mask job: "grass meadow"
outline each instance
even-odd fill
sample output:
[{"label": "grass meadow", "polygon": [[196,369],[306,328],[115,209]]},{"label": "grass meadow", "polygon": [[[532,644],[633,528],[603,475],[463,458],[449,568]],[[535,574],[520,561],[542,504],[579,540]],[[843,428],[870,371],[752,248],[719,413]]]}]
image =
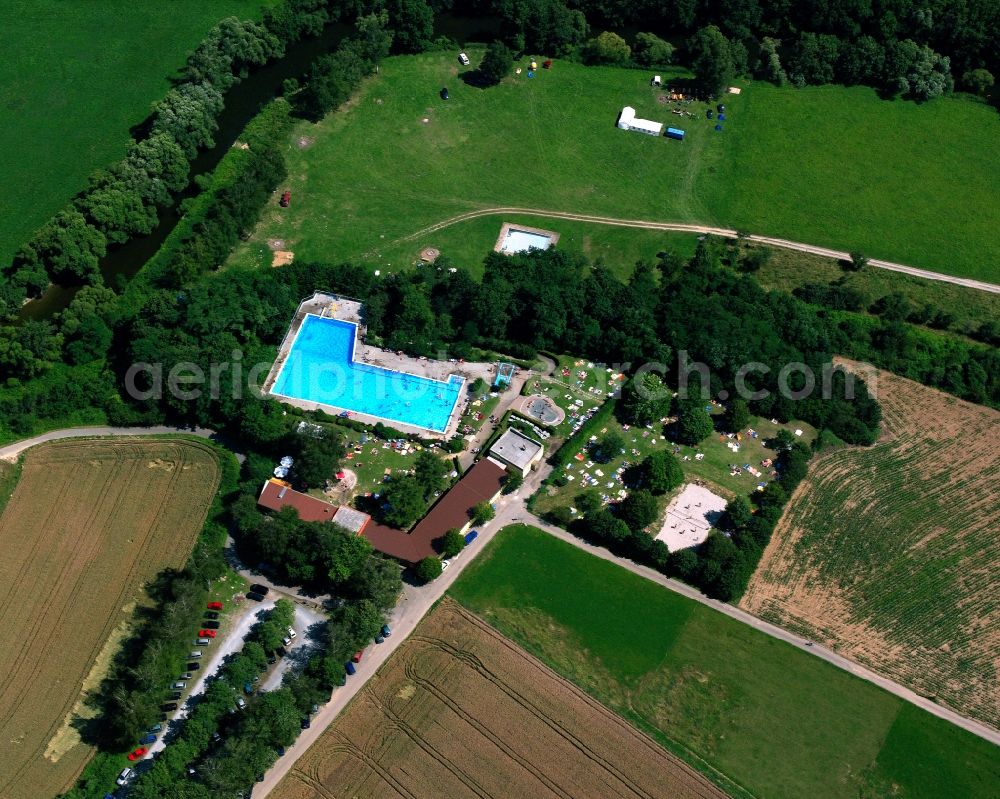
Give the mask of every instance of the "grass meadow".
[{"label": "grass meadow", "polygon": [[992,796],[1000,776],[1000,749],[814,657],[528,526],[513,526],[503,531],[451,589],[453,597],[611,708],[708,773],[716,771],[754,795],[773,797],[923,797],[960,796],[971,798]]},{"label": "grass meadow", "polygon": [[[302,122],[291,134],[288,152],[292,206],[268,205],[255,236],[235,253],[235,262],[264,263],[268,240],[279,239],[301,260],[364,259],[390,271],[411,265],[423,246],[435,246],[473,268],[492,247],[503,219],[494,216],[420,235],[423,229],[480,208],[515,207],[627,218],[716,224],[851,250],[958,275],[989,278],[1000,255],[1000,245],[991,234],[994,187],[1000,179],[1000,151],[991,146],[1000,125],[995,110],[966,99],[945,98],[923,106],[879,100],[871,90],[822,87],[800,90],[755,84],[726,99],[728,117],[720,134],[705,117],[706,104],[693,103],[694,118],[675,117],[641,71],[558,62],[529,80],[523,72],[486,91],[465,83],[451,52],[388,58],[347,107],[316,124]],[[688,137],[682,142],[619,131],[614,122],[626,103],[642,115],[685,128]],[[600,235],[606,245],[585,242],[589,231],[567,224],[568,244],[601,255],[640,235],[628,230]],[[531,217],[523,221],[561,231],[565,223]],[[651,257],[642,239],[628,251]],[[667,234],[649,234],[649,244],[656,249]],[[447,85],[452,98],[445,103],[436,92]]]},{"label": "grass meadow", "polygon": [[122,156],[129,137],[129,129],[147,117],[151,105],[168,91],[171,78],[184,63],[186,55],[215,23],[229,15],[254,16],[271,0],[172,0],[168,3],[145,0],[6,0],[0,4],[0,29],[4,30],[5,53],[0,66],[0,192],[7,204],[7,212],[0,216],[0,262],[6,263],[22,242],[85,185],[89,174]]},{"label": "grass meadow", "polygon": [[929,304],[952,313],[956,317],[955,330],[964,331],[978,327],[982,322],[1000,318],[1000,294],[982,291],[957,285],[920,278],[870,267],[858,272],[847,272],[834,260],[810,254],[772,248],[772,254],[768,261],[754,276],[764,287],[790,292],[797,287],[809,282],[831,283],[836,282],[860,292],[868,305],[888,294],[898,292],[918,306]]}]

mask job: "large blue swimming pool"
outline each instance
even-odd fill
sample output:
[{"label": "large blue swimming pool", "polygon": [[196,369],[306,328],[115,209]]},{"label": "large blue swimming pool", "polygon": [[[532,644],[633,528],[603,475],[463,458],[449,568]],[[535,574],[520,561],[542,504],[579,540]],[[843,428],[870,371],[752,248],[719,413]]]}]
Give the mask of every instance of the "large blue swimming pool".
[{"label": "large blue swimming pool", "polygon": [[331,406],[334,411],[343,410],[370,415],[391,423],[396,422],[440,432],[445,430],[459,397],[463,381],[453,376],[447,382],[354,362],[353,358],[356,335],[356,324],[307,314],[271,390],[272,394]]}]

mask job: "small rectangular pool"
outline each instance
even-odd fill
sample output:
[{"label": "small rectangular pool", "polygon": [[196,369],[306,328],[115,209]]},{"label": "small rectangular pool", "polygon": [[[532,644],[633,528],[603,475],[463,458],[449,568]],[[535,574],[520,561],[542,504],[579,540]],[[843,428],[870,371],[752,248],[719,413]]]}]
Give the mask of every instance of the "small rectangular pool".
[{"label": "small rectangular pool", "polygon": [[511,254],[525,252],[533,248],[541,250],[547,250],[552,245],[552,237],[544,234],[530,232],[511,227],[507,232],[501,247],[501,252]]},{"label": "small rectangular pool", "polygon": [[391,424],[395,422],[438,432],[445,432],[457,404],[464,380],[453,376],[446,382],[353,361],[358,327],[354,323],[307,314],[303,321],[271,389],[275,396],[302,400],[328,406],[333,412],[346,411],[372,416]]}]

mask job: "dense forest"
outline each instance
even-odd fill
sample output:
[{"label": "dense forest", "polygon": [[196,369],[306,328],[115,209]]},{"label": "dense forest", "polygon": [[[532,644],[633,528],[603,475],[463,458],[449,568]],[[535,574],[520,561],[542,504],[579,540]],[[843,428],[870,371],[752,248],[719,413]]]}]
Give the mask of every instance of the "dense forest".
[{"label": "dense forest", "polygon": [[[589,30],[636,28],[662,36],[677,46],[678,62],[697,67],[703,62],[702,76],[720,68],[727,75],[746,75],[776,82],[866,84],[878,87],[888,96],[905,95],[926,99],[949,90],[956,83],[965,90],[986,95],[1000,66],[1000,4],[995,0],[944,0],[925,2],[906,0],[839,0],[790,3],[783,0],[674,0],[660,4],[627,0],[583,0],[566,4],[559,0],[496,0],[492,3],[456,3],[454,7],[474,13],[486,6],[503,18],[515,49],[563,53],[586,43]],[[631,44],[640,62],[650,47],[642,41]],[[618,57],[629,57],[618,48]]]}]

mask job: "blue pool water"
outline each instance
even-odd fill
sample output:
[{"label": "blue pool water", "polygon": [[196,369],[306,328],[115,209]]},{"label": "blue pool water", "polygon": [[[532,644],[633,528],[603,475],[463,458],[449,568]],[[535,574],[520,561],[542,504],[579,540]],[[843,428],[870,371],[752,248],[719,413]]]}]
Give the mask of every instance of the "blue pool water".
[{"label": "blue pool water", "polygon": [[551,237],[546,235],[524,231],[514,228],[509,229],[501,246],[501,251],[510,254],[525,252],[532,248],[543,250],[548,249],[551,244]]},{"label": "blue pool water", "polygon": [[343,410],[375,416],[389,423],[396,422],[440,432],[445,430],[459,397],[463,381],[453,376],[448,383],[353,361],[356,324],[307,314],[271,390],[273,394],[331,406],[334,411]]}]

